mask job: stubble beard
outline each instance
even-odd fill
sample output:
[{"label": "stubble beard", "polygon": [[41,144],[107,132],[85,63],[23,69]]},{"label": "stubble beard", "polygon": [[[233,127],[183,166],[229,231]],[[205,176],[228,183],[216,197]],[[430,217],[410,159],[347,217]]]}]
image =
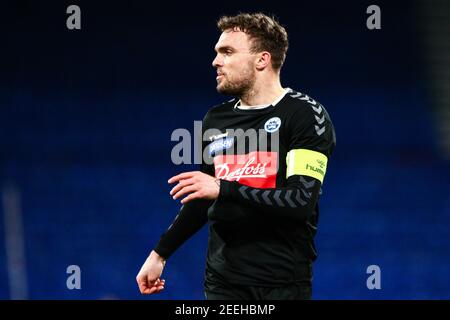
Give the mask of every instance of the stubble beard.
[{"label": "stubble beard", "polygon": [[245,74],[239,79],[234,81],[227,79],[225,75],[222,81],[218,84],[216,88],[218,92],[225,95],[229,95],[233,96],[240,97],[247,95],[252,89],[254,85],[255,81],[255,71],[250,68],[245,70]]}]

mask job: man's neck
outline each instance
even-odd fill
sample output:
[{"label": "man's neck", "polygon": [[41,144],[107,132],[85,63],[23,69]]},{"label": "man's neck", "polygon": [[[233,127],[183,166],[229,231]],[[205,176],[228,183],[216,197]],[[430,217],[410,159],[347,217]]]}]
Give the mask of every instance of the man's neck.
[{"label": "man's neck", "polygon": [[268,105],[275,101],[279,96],[283,94],[284,90],[280,83],[279,79],[262,83],[255,83],[252,89],[240,97],[241,105],[245,106],[249,106]]}]

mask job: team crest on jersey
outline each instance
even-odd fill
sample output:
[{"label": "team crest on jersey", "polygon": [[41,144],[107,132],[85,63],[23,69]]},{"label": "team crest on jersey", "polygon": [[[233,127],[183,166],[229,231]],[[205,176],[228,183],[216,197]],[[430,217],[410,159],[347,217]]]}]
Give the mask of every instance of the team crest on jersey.
[{"label": "team crest on jersey", "polygon": [[264,123],[264,128],[266,132],[271,133],[275,132],[280,128],[281,124],[281,119],[278,117],[273,117],[266,121],[265,125]]}]

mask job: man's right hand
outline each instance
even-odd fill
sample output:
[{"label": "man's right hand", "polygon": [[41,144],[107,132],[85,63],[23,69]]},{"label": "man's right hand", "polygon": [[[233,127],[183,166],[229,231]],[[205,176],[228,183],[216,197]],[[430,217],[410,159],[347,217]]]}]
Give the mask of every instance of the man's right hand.
[{"label": "man's right hand", "polygon": [[161,292],[164,288],[165,280],[161,280],[160,278],[165,265],[165,260],[154,251],[153,250],[142,266],[136,278],[141,294],[152,294]]}]

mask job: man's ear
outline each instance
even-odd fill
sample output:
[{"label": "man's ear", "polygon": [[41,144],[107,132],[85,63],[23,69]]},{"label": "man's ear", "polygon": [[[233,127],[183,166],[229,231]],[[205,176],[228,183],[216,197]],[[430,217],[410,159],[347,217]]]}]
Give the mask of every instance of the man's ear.
[{"label": "man's ear", "polygon": [[265,51],[264,51],[260,53],[259,52],[258,58],[256,64],[256,68],[259,70],[263,70],[267,67],[268,67],[271,62],[271,55],[269,52]]}]

